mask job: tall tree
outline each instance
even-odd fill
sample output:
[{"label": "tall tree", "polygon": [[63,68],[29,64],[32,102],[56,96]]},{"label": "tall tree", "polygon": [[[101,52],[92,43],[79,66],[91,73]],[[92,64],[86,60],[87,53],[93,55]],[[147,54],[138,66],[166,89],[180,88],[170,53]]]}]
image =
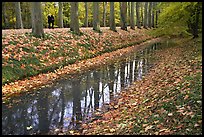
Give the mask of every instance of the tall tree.
[{"label": "tall tree", "polygon": [[128,13],[127,17],[128,15],[127,20],[127,25],[130,25],[130,21],[131,13],[131,4],[130,3],[132,2],[127,2],[127,7]]},{"label": "tall tree", "polygon": [[93,2],[93,30],[98,31],[100,31],[100,25],[99,12],[99,2]]},{"label": "tall tree", "polygon": [[15,6],[16,20],[16,28],[19,29],[23,29],[23,25],[22,21],[21,12],[20,2],[14,2]]},{"label": "tall tree", "polygon": [[2,28],[8,28],[9,24],[8,17],[7,18],[7,14],[6,10],[7,12],[6,3],[4,2],[2,2],[2,20],[3,18]]},{"label": "tall tree", "polygon": [[135,10],[134,5],[135,2],[131,2],[130,5],[131,3],[131,10],[130,23],[130,28],[134,30],[135,30],[135,25],[134,12],[134,8]]},{"label": "tall tree", "polygon": [[143,24],[144,28],[147,28],[147,18],[148,20],[147,12],[148,6],[148,2],[145,2],[144,9],[144,26]]},{"label": "tall tree", "polygon": [[77,34],[80,34],[79,26],[78,11],[78,2],[70,2],[71,6],[71,10],[70,8],[71,12],[71,16],[70,14],[71,18],[70,25],[70,30]]},{"label": "tall tree", "polygon": [[154,28],[155,26],[155,22],[154,24],[155,20],[155,13],[154,15],[155,11],[155,4],[157,3],[153,2],[152,3],[152,13],[151,26],[152,27]]},{"label": "tall tree", "polygon": [[[156,13],[155,18],[155,26],[157,29],[158,25],[158,19],[159,9],[156,7],[156,11],[155,15]],[[156,2],[156,6],[158,5],[158,2]]]},{"label": "tall tree", "polygon": [[103,26],[106,27],[106,12],[107,2],[103,2]]},{"label": "tall tree", "polygon": [[58,2],[59,6],[58,13],[58,26],[61,28],[63,28],[63,2]]},{"label": "tall tree", "polygon": [[121,22],[121,28],[122,30],[126,30],[127,32],[127,2],[120,2],[120,8]]},{"label": "tall tree", "polygon": [[139,6],[140,10],[140,15],[138,16],[141,16],[141,21],[140,25],[143,26],[144,26],[144,3],[142,1]]},{"label": "tall tree", "polygon": [[197,2],[196,4],[191,7],[193,8],[187,8],[190,12],[190,16],[188,20],[187,19],[188,30],[193,36],[193,38],[197,38],[198,36],[199,20],[200,13],[202,12],[202,4],[201,2]]},{"label": "tall tree", "polygon": [[152,8],[152,3],[154,2],[149,2],[148,16],[148,26],[150,29],[152,25],[151,24],[152,19],[151,18],[152,14],[151,16]]},{"label": "tall tree", "polygon": [[139,28],[141,28],[140,21],[139,7],[140,5],[139,4],[141,3],[137,2],[136,3],[136,22],[137,28],[141,29]]},{"label": "tall tree", "polygon": [[30,5],[30,3],[28,2],[22,2],[21,5],[22,13],[21,11],[22,15],[21,13],[23,23],[23,27],[26,28],[31,28],[32,25],[31,20],[32,22],[31,18]]},{"label": "tall tree", "polygon": [[114,10],[114,2],[110,2],[110,30],[116,31],[115,17]]},{"label": "tall tree", "polygon": [[34,35],[34,36],[38,37],[42,37],[44,35],[43,24],[42,16],[41,3],[39,2],[32,2],[31,5],[31,10],[32,26],[32,32]]},{"label": "tall tree", "polygon": [[88,27],[88,3],[86,2],[84,2],[85,10],[85,22],[84,23],[85,27]]}]

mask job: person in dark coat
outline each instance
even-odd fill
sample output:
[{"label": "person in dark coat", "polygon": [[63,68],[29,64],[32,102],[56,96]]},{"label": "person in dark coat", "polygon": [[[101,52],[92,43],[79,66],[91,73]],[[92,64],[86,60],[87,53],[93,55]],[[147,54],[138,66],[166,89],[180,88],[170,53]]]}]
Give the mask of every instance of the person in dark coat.
[{"label": "person in dark coat", "polygon": [[52,15],[50,16],[51,20],[52,29],[54,29],[54,16]]},{"label": "person in dark coat", "polygon": [[51,25],[50,27],[51,21],[51,17],[52,16],[48,15],[48,27],[50,30]]}]

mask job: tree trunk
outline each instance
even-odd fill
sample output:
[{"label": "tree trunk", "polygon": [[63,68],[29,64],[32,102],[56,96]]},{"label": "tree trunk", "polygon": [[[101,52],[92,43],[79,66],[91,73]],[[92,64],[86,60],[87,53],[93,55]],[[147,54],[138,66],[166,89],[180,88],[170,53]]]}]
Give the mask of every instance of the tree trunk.
[{"label": "tree trunk", "polygon": [[19,29],[23,29],[23,25],[22,21],[21,12],[20,2],[13,2],[15,3],[15,7],[16,19],[16,28]]},{"label": "tree trunk", "polygon": [[127,6],[128,14],[127,20],[128,18],[127,22],[127,26],[131,25],[130,24],[131,11],[131,7],[130,3],[132,2],[127,2]]},{"label": "tree trunk", "polygon": [[147,28],[147,18],[148,20],[147,14],[148,2],[145,2],[144,9],[144,28]]},{"label": "tree trunk", "polygon": [[149,2],[149,6],[148,15],[148,26],[150,29],[152,25],[151,24],[151,16],[152,6],[152,2]]},{"label": "tree trunk", "polygon": [[139,4],[141,3],[137,2],[136,3],[136,15],[137,21],[136,19],[137,28],[141,29],[139,28],[141,28],[140,22],[140,18],[139,14],[140,16],[139,11]]},{"label": "tree trunk", "polygon": [[88,27],[88,3],[86,2],[84,2],[85,6],[84,4],[85,8],[85,24],[84,22],[85,27]]},{"label": "tree trunk", "polygon": [[39,2],[32,2],[31,5],[31,10],[32,26],[32,32],[34,35],[34,36],[38,37],[42,37],[44,35],[43,24],[42,16],[41,3]]},{"label": "tree trunk", "polygon": [[130,28],[134,30],[135,30],[135,25],[134,12],[134,8],[135,10],[134,5],[135,2],[131,2],[130,5],[131,3],[131,10],[130,23]]},{"label": "tree trunk", "polygon": [[11,9],[12,7],[11,18],[10,19],[12,20],[11,25],[10,24],[11,28],[15,29],[16,27],[16,23],[14,19],[16,15],[15,14],[15,4],[14,7],[12,5]]},{"label": "tree trunk", "polygon": [[110,30],[116,31],[115,19],[114,12],[114,2],[110,2]]},{"label": "tree trunk", "polygon": [[[155,18],[155,26],[157,29],[158,25],[158,18],[159,10],[157,8]],[[158,2],[156,2],[156,7],[158,4]]]},{"label": "tree trunk", "polygon": [[139,15],[141,16],[141,20],[140,25],[143,26],[144,26],[144,13],[143,8],[144,10],[144,5],[142,1],[139,6],[140,10],[141,13]]},{"label": "tree trunk", "polygon": [[100,25],[99,12],[99,2],[93,2],[93,30],[98,31],[100,31]]},{"label": "tree trunk", "polygon": [[29,10],[31,6],[30,3],[26,3],[28,7],[27,10],[28,11],[26,15],[27,19],[27,28],[30,28],[28,29],[32,28],[32,22],[31,15],[31,11]]},{"label": "tree trunk", "polygon": [[202,9],[201,6],[202,8],[202,3],[198,2],[197,3],[197,4],[195,8],[195,11],[193,19],[192,30],[193,34],[192,32],[193,36],[193,38],[197,38],[198,36],[198,30],[199,26],[198,28],[199,22],[199,16]]},{"label": "tree trunk", "polygon": [[152,2],[152,14],[151,27],[155,28],[153,27],[155,27],[154,24],[154,17],[155,19],[154,15],[155,17],[154,11],[155,13],[155,2]]},{"label": "tree trunk", "polygon": [[59,6],[58,15],[58,19],[59,19],[58,21],[59,25],[58,23],[59,28],[63,28],[63,2],[58,2]]},{"label": "tree trunk", "polygon": [[6,12],[6,5],[4,1],[2,4],[2,13],[3,17],[4,27],[3,29],[7,29],[8,27],[9,21],[8,23],[8,18]]},{"label": "tree trunk", "polygon": [[106,27],[106,12],[107,2],[103,2],[103,26]]},{"label": "tree trunk", "polygon": [[70,30],[72,31],[78,35],[80,34],[79,26],[78,11],[78,2],[70,2],[71,6],[70,11],[71,9],[71,16],[70,14],[71,18],[70,25]]},{"label": "tree trunk", "polygon": [[122,30],[126,30],[127,32],[127,2],[121,2],[120,4],[120,8],[121,22],[121,28]]}]

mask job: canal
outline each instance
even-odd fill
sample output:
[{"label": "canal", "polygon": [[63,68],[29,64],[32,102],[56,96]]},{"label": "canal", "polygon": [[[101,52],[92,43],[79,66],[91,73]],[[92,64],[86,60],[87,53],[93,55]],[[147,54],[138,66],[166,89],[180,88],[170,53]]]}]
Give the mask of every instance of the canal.
[{"label": "canal", "polygon": [[144,75],[149,71],[154,64],[150,55],[160,48],[161,43],[154,43],[141,50],[126,56],[122,59],[116,61],[111,64],[103,66],[94,70],[88,71],[80,75],[75,75],[68,77],[70,78],[60,80],[54,84],[50,87],[46,87],[33,92],[27,93],[17,97],[13,97],[8,104],[2,104],[2,135],[22,135],[45,134],[53,130],[59,129],[65,132],[72,129],[78,129],[82,123],[88,122],[92,117],[95,110],[99,111],[104,104],[110,103],[113,99],[117,97],[120,91],[130,86],[133,82],[137,80],[141,80]]}]

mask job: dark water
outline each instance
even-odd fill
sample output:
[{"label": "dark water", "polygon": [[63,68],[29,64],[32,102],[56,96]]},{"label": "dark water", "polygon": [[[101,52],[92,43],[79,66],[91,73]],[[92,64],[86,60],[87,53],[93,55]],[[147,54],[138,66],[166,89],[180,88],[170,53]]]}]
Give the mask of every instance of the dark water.
[{"label": "dark water", "polygon": [[144,49],[128,56],[119,61],[117,61],[110,65],[106,66],[87,72],[82,75],[78,76],[74,76],[68,79],[62,80],[56,83],[51,87],[47,87],[31,93],[22,95],[22,96],[13,98],[10,104],[6,105],[2,104],[2,134],[6,135],[10,134],[15,135],[44,134],[57,129],[64,131],[71,129],[75,129],[79,128],[81,123],[87,122],[91,117],[95,110],[100,110],[103,104],[109,103],[113,98],[117,97],[117,95],[121,90],[128,87],[131,83],[142,78],[149,70],[152,67],[153,63],[151,60],[151,54],[153,54],[155,50],[159,48],[160,43],[156,43]]}]

